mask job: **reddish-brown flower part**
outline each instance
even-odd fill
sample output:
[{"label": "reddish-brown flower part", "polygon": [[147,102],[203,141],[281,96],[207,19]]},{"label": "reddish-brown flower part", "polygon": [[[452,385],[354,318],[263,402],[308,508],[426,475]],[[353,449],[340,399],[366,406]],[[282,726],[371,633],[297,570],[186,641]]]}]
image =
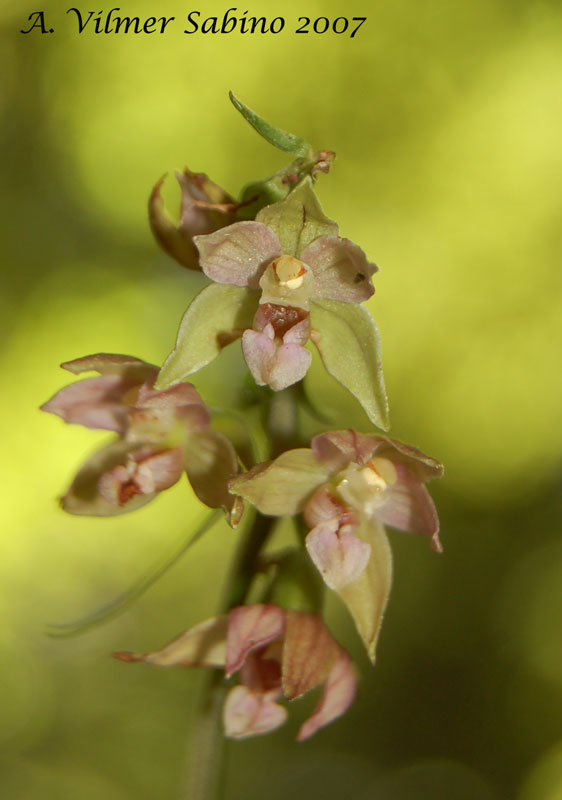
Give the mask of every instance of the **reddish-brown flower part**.
[{"label": "reddish-brown flower part", "polygon": [[343,714],[352,703],[356,692],[356,677],[348,654],[334,641],[319,615],[285,610],[271,604],[235,607],[227,616],[211,619],[185,632],[161,650],[146,654],[124,652],[113,654],[120,660],[128,662],[143,662],[156,665],[224,666],[226,676],[239,675],[240,683],[231,689],[226,699],[223,711],[224,733],[231,738],[242,739],[271,732],[284,723],[287,717],[287,710],[277,702],[282,696],[291,701],[322,684],[323,692],[320,702],[312,715],[300,728],[298,740],[303,741]]}]

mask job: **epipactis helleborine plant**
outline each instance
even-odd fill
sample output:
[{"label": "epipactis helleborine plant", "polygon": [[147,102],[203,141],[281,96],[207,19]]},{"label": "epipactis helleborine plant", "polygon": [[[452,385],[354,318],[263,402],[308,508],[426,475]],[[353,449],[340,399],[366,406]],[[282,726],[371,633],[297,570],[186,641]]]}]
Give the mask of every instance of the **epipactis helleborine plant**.
[{"label": "epipactis helleborine plant", "polygon": [[[247,121],[276,148],[294,155],[293,163],[265,180],[249,183],[236,200],[201,173],[176,172],[181,192],[179,222],[166,209],[161,194],[162,178],[149,197],[149,221],[157,242],[181,265],[203,274],[209,282],[192,300],[180,323],[176,346],[160,368],[132,356],[99,354],[76,359],[61,366],[74,374],[98,373],[63,388],[41,409],[88,428],[112,431],[117,437],[83,464],[61,501],[64,510],[75,515],[111,516],[138,509],[178,481],[184,471],[199,501],[212,508],[222,508],[231,528],[248,519],[228,597],[218,616],[195,625],[158,651],[147,653],[116,652],[118,660],[164,666],[206,666],[224,670],[225,678],[238,675],[238,683],[230,688],[222,709],[225,736],[240,739],[275,731],[288,717],[282,699],[292,700],[319,686],[323,695],[311,717],[300,725],[298,741],[306,739],[347,711],[356,694],[356,675],[349,655],[332,637],[321,615],[323,585],[337,594],[347,608],[372,662],[392,579],[392,555],[386,527],[427,536],[434,551],[441,552],[438,515],[425,483],[442,475],[440,462],[388,435],[389,421],[377,327],[364,304],[374,293],[372,278],[378,269],[358,245],[339,235],[337,224],[324,215],[315,193],[316,174],[330,170],[333,153],[315,150],[305,141],[270,125],[232,96],[231,100]],[[236,420],[242,414],[244,432],[217,430],[214,418],[195,386],[186,381],[238,339],[249,375],[259,388],[219,414]],[[311,344],[315,346],[329,375],[352,395],[365,412],[367,432],[350,430],[346,420],[334,418],[330,429],[312,436],[309,402],[300,386],[312,362]],[[298,532],[293,548],[278,555],[264,550],[280,518],[294,518]],[[250,445],[260,435],[262,459]],[[259,407],[260,414],[246,414],[248,404]],[[248,427],[261,428],[248,436]]]}]

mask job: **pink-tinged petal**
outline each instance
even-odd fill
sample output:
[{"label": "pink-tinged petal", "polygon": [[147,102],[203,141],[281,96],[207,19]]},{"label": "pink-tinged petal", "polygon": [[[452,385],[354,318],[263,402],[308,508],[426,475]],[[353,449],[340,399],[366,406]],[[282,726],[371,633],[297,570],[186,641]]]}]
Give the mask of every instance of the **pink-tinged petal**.
[{"label": "pink-tinged petal", "polygon": [[298,742],[306,740],[318,731],[345,713],[352,703],[355,697],[357,688],[357,681],[351,661],[347,653],[342,651],[339,658],[332,668],[324,685],[322,697],[312,716],[301,726],[298,736]]},{"label": "pink-tinged petal", "polygon": [[442,552],[442,546],[439,539],[439,522],[436,508],[425,486],[412,473],[410,468],[403,464],[394,462],[398,477],[397,482],[386,490],[387,499],[384,505],[376,510],[375,515],[381,522],[397,529],[416,534],[426,534],[430,536],[432,548],[437,552]]},{"label": "pink-tinged petal", "polygon": [[311,447],[317,459],[333,472],[337,472],[343,469],[351,463],[366,464],[380,446],[384,444],[387,440],[383,437],[365,434],[359,434],[352,430],[330,432],[316,436],[311,441]]},{"label": "pink-tinged petal", "polygon": [[236,222],[209,235],[193,237],[199,251],[201,268],[210,279],[218,283],[258,288],[260,276],[269,262],[273,259],[281,255],[281,247],[275,234],[263,223],[252,221]]},{"label": "pink-tinged petal", "polygon": [[160,408],[178,408],[184,406],[197,405],[205,407],[205,405],[199,394],[193,385],[189,383],[181,383],[163,391],[159,391],[152,388],[151,384],[145,384],[140,387],[136,405],[139,407]]},{"label": "pink-tinged petal", "polygon": [[99,494],[109,503],[121,507],[126,506],[136,495],[151,495],[170,487],[178,481],[183,471],[183,454],[181,449],[173,449],[146,456],[140,451],[129,456],[125,464],[120,464],[102,474],[98,483]]},{"label": "pink-tinged petal", "polygon": [[357,579],[366,569],[371,553],[370,545],[354,536],[352,525],[340,525],[338,519],[332,519],[318,525],[310,531],[306,538],[306,548],[314,564],[329,588],[337,591]]},{"label": "pink-tinged petal", "polygon": [[357,525],[359,521],[356,511],[342,502],[342,500],[334,496],[332,488],[329,484],[320,487],[307,502],[304,511],[304,519],[310,530],[320,523],[330,520],[337,519],[340,525],[346,524],[353,525]]},{"label": "pink-tinged petal", "polygon": [[310,449],[303,448],[285,452],[275,460],[258,465],[246,473],[237,477],[230,481],[230,491],[246,499],[264,514],[274,516],[291,516],[303,510],[307,498],[329,478],[329,472],[316,459]]},{"label": "pink-tinged petal", "polygon": [[227,438],[217,431],[210,429],[193,433],[188,438],[184,454],[184,466],[191,485],[199,500],[212,508],[223,508],[230,524],[233,528],[239,523],[243,510],[239,498],[234,497],[229,490],[229,482],[239,471],[238,461],[235,449]]},{"label": "pink-tinged petal", "polygon": [[137,382],[141,383],[152,373],[157,374],[158,368],[132,356],[116,354],[99,353],[64,362],[60,367],[75,374],[79,374],[89,371],[95,371],[102,375],[123,375],[129,371],[133,372],[138,376],[142,372],[146,373],[146,377]]},{"label": "pink-tinged petal", "polygon": [[122,397],[131,386],[124,379],[117,375],[106,375],[101,377],[85,379],[63,388],[41,407],[43,411],[57,415],[69,424],[80,424],[92,429],[103,429],[123,433],[126,427],[127,417],[127,406],[122,404]]},{"label": "pink-tinged petal", "polygon": [[242,346],[244,357],[252,375],[258,385],[268,385],[275,391],[279,391],[301,380],[307,372],[311,362],[311,354],[298,344],[293,344],[292,340],[303,339],[304,330],[308,330],[308,321],[304,320],[295,326],[297,329],[291,338],[291,330],[286,332],[284,338],[287,344],[280,344],[274,340],[274,328],[269,322],[261,332],[250,330],[245,331],[242,338]]},{"label": "pink-tinged petal", "polygon": [[246,363],[256,383],[261,386],[266,385],[268,381],[270,363],[275,354],[276,348],[274,341],[274,333],[271,324],[268,324],[263,332],[257,332],[253,330],[246,330],[242,337],[242,349]]},{"label": "pink-tinged petal", "polygon": [[[134,510],[149,502],[155,497],[155,493],[144,494],[133,490],[128,496],[125,487],[131,461],[131,445],[127,442],[120,441],[103,448],[93,455],[80,469],[68,491],[61,501],[63,509],[69,513],[79,515],[102,516],[108,516],[120,514]],[[106,474],[111,472],[120,466],[126,471],[121,473],[123,480],[121,484],[123,504],[119,504],[118,496],[115,492],[111,494],[112,502],[108,501],[100,492],[100,480]],[[112,477],[111,484],[117,484],[116,480]]]},{"label": "pink-tinged petal", "polygon": [[139,486],[143,489],[143,493],[155,491],[162,491],[174,485],[179,479],[183,471],[183,454],[181,448],[176,448],[157,453],[138,462],[135,479]]},{"label": "pink-tinged petal", "polygon": [[319,615],[286,611],[286,628],[283,651],[282,670],[283,693],[290,700],[295,699],[324,682],[333,665],[339,657],[340,648],[334,640]]},{"label": "pink-tinged petal", "polygon": [[226,651],[226,638],[228,621],[226,615],[207,620],[184,632],[160,650],[145,654],[129,652],[118,652],[112,655],[117,659],[128,663],[139,662],[160,666],[207,666],[220,667],[224,666]]},{"label": "pink-tinged petal", "polygon": [[334,236],[323,236],[311,243],[301,254],[301,259],[310,266],[316,279],[314,297],[330,299],[350,303],[360,303],[366,301],[374,292],[371,277],[378,269],[376,265],[369,262],[361,248],[349,240]]},{"label": "pink-tinged petal", "polygon": [[284,344],[297,344],[303,346],[308,342],[310,335],[310,319],[308,315],[306,318],[289,328],[283,336],[283,340]]},{"label": "pink-tinged petal", "polygon": [[257,604],[250,606],[241,606],[232,610],[229,615],[226,664],[225,670],[228,677],[240,669],[249,653],[270,643],[282,635],[285,625],[285,615],[282,609],[274,605]]},{"label": "pink-tinged petal", "polygon": [[296,383],[304,378],[311,364],[311,353],[307,350],[297,344],[283,344],[276,351],[271,360],[267,374],[267,383],[273,391],[280,391]]},{"label": "pink-tinged petal", "polygon": [[414,447],[401,442],[395,439],[385,438],[377,454],[395,461],[401,461],[406,464],[417,478],[423,482],[440,478],[443,473],[443,466],[439,461],[427,455],[418,449]]},{"label": "pink-tinged petal", "polygon": [[284,724],[287,718],[287,709],[267,699],[244,686],[235,686],[230,691],[226,699],[223,711],[223,721],[225,734],[228,738],[243,739],[272,732]]}]

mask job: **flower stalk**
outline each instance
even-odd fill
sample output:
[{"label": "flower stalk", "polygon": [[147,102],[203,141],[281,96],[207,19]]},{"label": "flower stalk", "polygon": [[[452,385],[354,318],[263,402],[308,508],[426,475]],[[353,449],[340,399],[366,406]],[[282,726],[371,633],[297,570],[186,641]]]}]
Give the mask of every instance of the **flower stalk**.
[{"label": "flower stalk", "polygon": [[[372,663],[392,580],[392,551],[388,528],[428,537],[434,551],[441,552],[438,515],[425,483],[442,475],[440,462],[385,433],[390,427],[378,329],[365,302],[373,297],[378,266],[353,242],[341,236],[337,223],[324,214],[314,189],[318,175],[329,171],[334,155],[272,125],[231,95],[235,108],[264,139],[294,160],[267,179],[249,181],[236,198],[202,174],[188,169],[175,173],[182,193],[177,222],[165,207],[159,180],[149,198],[149,224],[160,247],[185,268],[202,273],[208,281],[182,316],[175,346],[160,367],[131,356],[96,353],[61,365],[82,379],[62,389],[41,408],[71,423],[112,432],[116,438],[84,463],[61,500],[64,511],[78,515],[115,516],[142,508],[186,476],[198,501],[223,514],[239,539],[217,616],[198,623],[161,648],[148,653],[115,652],[117,660],[151,665],[212,668],[197,712],[182,792],[190,800],[214,800],[220,796],[224,750],[222,733],[236,740],[272,732],[286,721],[289,702],[320,686],[323,690],[316,710],[299,726],[298,741],[306,740],[347,711],[356,694],[356,676],[349,655],[333,638],[321,615],[323,591],[333,591],[346,607]],[[189,379],[221,355],[223,349],[240,346],[248,378],[257,386],[222,413],[242,421],[239,432],[218,430],[216,417]],[[305,378],[308,382],[314,347],[327,373],[363,408],[366,430],[351,430],[347,418],[330,417],[323,408],[315,416],[323,431],[307,429]],[[279,553],[264,552],[278,519],[289,519],[298,532],[293,546]],[[248,444],[261,433],[267,460],[262,461]],[[245,416],[250,395],[255,407]]]}]

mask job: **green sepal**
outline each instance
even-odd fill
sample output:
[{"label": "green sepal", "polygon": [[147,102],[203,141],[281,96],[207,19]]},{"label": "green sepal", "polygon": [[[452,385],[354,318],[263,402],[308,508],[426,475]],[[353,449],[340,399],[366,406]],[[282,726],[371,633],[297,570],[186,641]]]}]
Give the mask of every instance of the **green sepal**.
[{"label": "green sepal", "polygon": [[231,91],[229,95],[231,101],[235,107],[257,132],[271,144],[277,148],[285,152],[291,153],[299,157],[312,158],[313,154],[311,145],[303,139],[273,126],[237,99]]},{"label": "green sepal", "polygon": [[380,338],[374,320],[366,309],[359,305],[323,299],[310,301],[311,338],[318,350],[326,370],[358,400],[371,422],[383,430],[389,430],[389,413],[382,369]]},{"label": "green sepal", "polygon": [[230,482],[230,490],[232,494],[239,495],[250,503],[264,515],[285,517],[293,515],[303,510],[306,501],[312,492],[329,479],[329,470],[317,460],[310,448],[300,448],[284,452],[274,460],[258,465],[246,473],[234,477]]},{"label": "green sepal", "polygon": [[205,288],[195,297],[182,318],[179,329],[175,348],[165,361],[155,384],[156,390],[164,390],[177,383],[206,365],[216,358],[224,347],[240,336],[245,329],[251,327],[258,304],[258,294],[248,288],[231,285],[213,283]]},{"label": "green sepal", "polygon": [[366,569],[356,580],[340,589],[336,592],[347,607],[353,619],[364,644],[371,662],[375,664],[376,646],[391,587],[393,570],[392,554],[384,526],[378,520],[363,518],[360,526],[354,532],[357,537],[371,546],[371,553]]},{"label": "green sepal", "polygon": [[311,177],[306,175],[284,200],[264,208],[256,215],[256,220],[265,224],[273,230],[279,240],[283,253],[294,256],[298,258],[306,247],[321,236],[338,236],[338,225],[324,214],[314,191]]}]

